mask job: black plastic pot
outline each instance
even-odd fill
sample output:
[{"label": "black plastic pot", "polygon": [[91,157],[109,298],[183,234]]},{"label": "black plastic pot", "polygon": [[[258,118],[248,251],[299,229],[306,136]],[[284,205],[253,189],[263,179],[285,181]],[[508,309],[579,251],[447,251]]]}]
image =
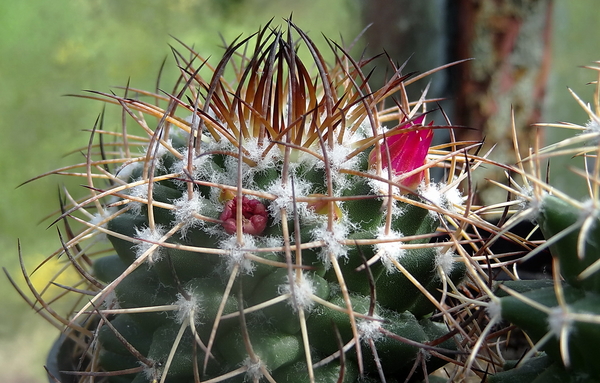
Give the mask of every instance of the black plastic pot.
[{"label": "black plastic pot", "polygon": [[47,357],[46,366],[48,377],[50,383],[76,383],[77,379],[77,376],[63,373],[60,371],[76,371],[77,367],[78,359],[74,358],[75,342],[63,334],[54,342]]}]

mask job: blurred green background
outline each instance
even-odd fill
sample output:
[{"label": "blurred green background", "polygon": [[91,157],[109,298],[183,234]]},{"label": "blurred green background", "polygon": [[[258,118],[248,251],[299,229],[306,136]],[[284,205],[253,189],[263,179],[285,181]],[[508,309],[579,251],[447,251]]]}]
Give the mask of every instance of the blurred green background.
[{"label": "blurred green background", "polygon": [[[47,255],[59,246],[55,228],[47,229],[48,221],[42,221],[58,207],[58,185],[66,183],[76,186],[79,180],[51,177],[17,188],[19,184],[41,173],[81,160],[80,154],[63,155],[87,145],[88,135],[84,130],[92,127],[103,105],[86,100],[61,96],[87,89],[109,91],[112,86],[124,85],[130,78],[132,87],[154,89],[159,66],[166,56],[172,64],[169,44],[176,44],[171,35],[198,49],[205,55],[219,56],[222,51],[219,33],[229,42],[239,34],[249,35],[274,17],[276,26],[292,13],[294,21],[322,45],[321,33],[338,41],[340,35],[350,42],[365,26],[360,16],[361,0],[282,0],[278,1],[260,0],[126,0],[27,0],[0,3],[0,169],[2,174],[0,193],[0,263],[24,287],[18,266],[17,238],[21,241],[26,268],[30,271]],[[567,84],[587,100],[591,100],[592,89],[586,83],[595,79],[592,72],[578,67],[600,59],[600,41],[597,27],[600,23],[596,0],[555,1],[554,46],[547,105],[543,121],[563,120],[583,124],[588,120],[566,91]],[[4,276],[0,276],[0,382],[21,383],[46,382],[43,367],[46,352],[58,333],[26,306]],[[171,64],[162,82],[168,90],[176,74]],[[48,276],[50,268],[34,274],[33,281],[38,284]],[[117,126],[119,113],[113,108],[109,127]],[[556,183],[569,186],[573,180],[558,177]]]}]

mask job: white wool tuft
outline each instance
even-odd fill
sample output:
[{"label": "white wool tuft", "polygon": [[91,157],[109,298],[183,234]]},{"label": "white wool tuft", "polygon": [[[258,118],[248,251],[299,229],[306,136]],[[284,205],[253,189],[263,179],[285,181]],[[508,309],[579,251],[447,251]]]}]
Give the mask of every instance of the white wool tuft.
[{"label": "white wool tuft", "polygon": [[[126,191],[127,194],[132,197],[147,200],[148,196],[148,184],[141,184],[143,185],[138,185],[128,189]],[[131,214],[140,215],[143,203],[136,201],[131,201],[127,204],[130,208]]]},{"label": "white wool tuft", "polygon": [[[191,172],[192,172],[191,176],[195,179],[199,179],[204,175],[206,166],[205,168],[204,164],[212,157],[209,155],[202,155],[196,156],[192,153]],[[188,173],[188,160],[189,152],[187,148],[182,151],[182,156],[181,160],[174,163],[173,167],[173,171],[180,174],[183,178],[187,178],[186,173]]]},{"label": "white wool tuft", "polygon": [[[89,224],[95,227],[102,228],[106,229],[108,221],[112,219],[111,216],[116,209],[112,208],[106,208],[102,213],[98,213],[94,214],[92,218],[90,219]],[[99,230],[97,230],[96,237],[95,235],[96,240],[103,241],[107,239],[107,234]]]},{"label": "white wool tuft", "polygon": [[157,261],[161,258],[162,254],[161,255],[162,246],[155,244],[160,242],[165,233],[164,229],[158,224],[153,231],[148,227],[143,227],[142,229],[136,228],[135,238],[140,240],[135,246],[136,258],[138,258],[150,251],[152,252],[147,257],[147,261],[151,264]]},{"label": "white wool tuft", "polygon": [[519,210],[522,212],[528,211],[524,218],[533,221],[538,217],[543,208],[543,203],[544,197],[549,194],[545,190],[542,194],[542,198],[537,198],[535,191],[532,186],[526,185],[522,187],[517,186],[522,195],[519,195],[517,198]]},{"label": "white wool tuft", "polygon": [[182,197],[174,201],[173,203],[176,208],[174,212],[175,216],[175,224],[183,223],[182,229],[180,229],[182,237],[186,236],[188,229],[195,227],[204,226],[204,221],[195,217],[194,214],[200,214],[206,203],[205,199],[200,194],[198,191],[194,191],[191,199],[189,199],[187,193],[184,193]]},{"label": "white wool tuft", "polygon": [[290,217],[293,216],[294,210],[294,204],[296,211],[300,217],[315,218],[316,214],[309,209],[307,202],[298,202],[294,200],[294,198],[305,197],[309,194],[311,186],[310,183],[299,178],[295,178],[294,181],[294,190],[292,190],[291,182],[284,184],[280,178],[274,182],[267,188],[267,192],[278,196],[269,204],[268,209],[273,219],[275,224],[281,221],[281,209],[284,209]]},{"label": "white wool tuft", "polygon": [[249,159],[257,164],[247,169],[253,172],[260,172],[272,168],[276,162],[281,156],[281,151],[276,148],[272,148],[266,153],[264,153],[266,146],[264,143],[260,146],[258,137],[251,137],[244,140],[243,147],[246,152]]},{"label": "white wool tuft", "polygon": [[326,244],[322,247],[320,255],[321,260],[327,268],[330,264],[330,255],[337,259],[347,256],[347,248],[344,243],[348,235],[348,226],[341,223],[337,223],[333,225],[333,230],[329,231],[327,228],[327,222],[323,222],[320,226],[312,230],[311,234],[314,241],[322,241]]},{"label": "white wool tuft", "polygon": [[263,364],[259,359],[257,362],[253,362],[248,356],[243,364],[247,368],[246,375],[244,381],[257,382],[263,379]]},{"label": "white wool tuft", "polygon": [[[419,195],[425,199],[428,202],[433,205],[452,212],[456,212],[457,211],[456,207],[464,205],[465,198],[456,186],[448,187],[448,185],[443,183],[421,183],[418,189]],[[437,212],[432,210],[428,213],[437,217]]]},{"label": "white wool tuft", "polygon": [[225,255],[228,269],[230,272],[236,264],[240,266],[240,272],[251,275],[253,272],[255,267],[254,263],[245,257],[245,254],[254,251],[256,248],[255,240],[253,236],[248,234],[243,234],[243,246],[240,246],[237,242],[236,234],[228,237],[228,238],[220,243],[220,249],[228,251],[228,255]]},{"label": "white wool tuft", "polygon": [[559,306],[558,306],[551,309],[548,315],[548,328],[555,336],[559,337],[565,326],[569,332],[572,327],[573,323],[573,319],[566,310]]},{"label": "white wool tuft", "polygon": [[[385,181],[373,179],[374,178],[369,178],[368,182],[370,186],[372,191],[376,194],[385,195],[389,195],[389,181]],[[395,175],[392,170],[391,174],[389,168],[383,168],[382,172],[380,177],[389,180],[391,179],[393,183]],[[402,194],[400,189],[396,186],[392,186],[392,195],[398,196]],[[373,169],[370,174],[376,175]]]},{"label": "white wool tuft", "polygon": [[385,336],[381,331],[382,325],[381,317],[377,315],[372,315],[373,319],[362,319],[362,318],[357,321],[357,325],[359,332],[361,335],[361,340],[377,340]]},{"label": "white wool tuft", "polygon": [[394,263],[398,261],[406,254],[406,250],[402,247],[401,240],[403,238],[403,234],[399,232],[391,230],[386,233],[385,225],[377,229],[377,240],[386,241],[374,245],[375,250],[384,266],[385,266],[388,273],[396,273],[398,270]]},{"label": "white wool tuft", "polygon": [[455,253],[450,249],[442,252],[442,248],[436,248],[436,253],[435,262],[436,268],[439,267],[441,268],[446,276],[450,274],[454,267],[455,263]]},{"label": "white wool tuft", "polygon": [[193,317],[195,322],[198,324],[197,321],[202,311],[200,304],[201,302],[201,297],[197,296],[193,291],[186,291],[190,299],[186,299],[182,294],[178,293],[177,296],[177,301],[173,304],[179,307],[176,313],[176,322],[180,324],[187,320],[188,318]]},{"label": "white wool tuft", "polygon": [[447,208],[451,211],[455,212],[457,206],[463,206],[466,199],[462,194],[462,193],[456,186],[447,190],[444,194],[447,202]]},{"label": "white wool tuft", "polygon": [[501,305],[498,301],[492,300],[488,303],[486,310],[490,318],[501,318],[502,313],[502,309]]},{"label": "white wool tuft", "polygon": [[600,121],[597,119],[591,119],[585,124],[585,128],[584,133],[596,133],[596,134],[600,133]]},{"label": "white wool tuft", "polygon": [[292,294],[288,302],[295,311],[301,310],[310,310],[314,304],[313,297],[315,290],[313,282],[307,275],[303,273],[301,279],[298,281],[295,280],[295,273],[290,282],[289,276],[286,277],[287,281],[286,283],[279,286],[278,290],[280,294]]},{"label": "white wool tuft", "polygon": [[327,147],[327,163],[321,161],[314,164],[318,167],[323,168],[328,165],[333,182],[336,186],[336,190],[342,190],[348,186],[348,177],[343,173],[339,171],[342,169],[358,170],[358,166],[360,161],[360,156],[354,156],[348,159],[348,155],[352,153],[353,149],[350,144],[350,139],[351,135],[346,134],[342,144],[341,145],[336,142],[331,148]]}]

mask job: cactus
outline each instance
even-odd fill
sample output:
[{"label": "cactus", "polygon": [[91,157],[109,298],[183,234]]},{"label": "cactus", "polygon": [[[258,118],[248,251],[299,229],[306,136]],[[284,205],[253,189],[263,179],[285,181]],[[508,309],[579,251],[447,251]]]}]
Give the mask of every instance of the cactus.
[{"label": "cactus", "polygon": [[[265,27],[249,38],[232,43],[215,67],[183,43],[187,53],[174,52],[181,76],[172,93],[155,93],[126,88],[124,96],[97,92],[84,96],[122,107],[124,122],[120,131],[105,130],[102,117],[94,128],[83,163],[48,173],[84,176],[89,196],[77,199],[67,190],[57,222],[63,221],[67,230],[60,249],[48,258],[65,255],[81,277],[58,297],[76,297],[76,309],[65,318],[56,312],[42,293],[32,289],[45,317],[66,332],[52,354],[60,365],[50,373],[53,381],[146,382],[238,381],[305,382],[403,381],[422,377],[449,362],[461,367],[481,328],[468,317],[458,284],[469,274],[481,273],[463,247],[475,248],[484,231],[496,234],[500,229],[480,218],[458,188],[481,163],[493,163],[472,153],[479,143],[456,143],[431,147],[434,124],[425,122],[429,103],[425,93],[416,103],[407,101],[405,87],[444,66],[411,78],[394,65],[392,78],[379,90],[370,89],[362,69],[370,60],[356,61],[341,47],[329,40],[335,63],[329,66],[311,39],[290,21],[287,31]],[[428,171],[434,167],[443,169],[444,181],[434,184]],[[466,229],[472,225],[480,232],[471,238]],[[482,367],[473,373],[484,376]],[[437,238],[446,233],[450,241]]]},{"label": "cactus", "polygon": [[[546,241],[526,256],[531,257],[546,249],[550,251],[553,261],[553,280],[518,280],[499,283],[488,310],[493,318],[502,318],[521,328],[534,343],[531,349],[520,361],[507,361],[504,367],[505,371],[490,377],[489,382],[600,382],[600,367],[595,357],[595,347],[600,341],[600,235],[598,181],[599,160],[597,154],[597,146],[600,123],[600,84],[596,82],[596,94],[594,108],[584,103],[573,93],[576,99],[589,116],[588,125],[581,127],[582,134],[565,140],[541,150],[528,159],[534,172],[526,172],[523,167],[514,170],[523,176],[524,184],[515,190],[520,196],[517,202],[522,205],[522,210],[514,219],[532,219],[538,226]],[[584,155],[590,158],[587,171],[580,174],[588,179],[590,198],[586,201],[580,202],[547,184],[538,176],[541,160],[564,154]],[[572,124],[550,124],[555,127],[578,128]]]}]

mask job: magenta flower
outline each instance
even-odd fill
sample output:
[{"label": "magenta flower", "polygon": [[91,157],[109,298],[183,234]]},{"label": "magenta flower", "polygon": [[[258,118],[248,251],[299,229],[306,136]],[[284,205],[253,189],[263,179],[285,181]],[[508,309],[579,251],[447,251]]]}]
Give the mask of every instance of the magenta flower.
[{"label": "magenta flower", "polygon": [[[382,169],[386,169],[390,163],[393,173],[393,177],[399,180],[400,184],[407,188],[416,189],[423,179],[425,175],[424,170],[404,178],[403,179],[402,174],[410,172],[424,164],[433,136],[433,130],[425,128],[419,129],[413,129],[423,123],[425,115],[422,115],[409,122],[399,126],[391,130],[386,134],[386,138],[380,147]],[[375,149],[369,154],[369,163],[371,167],[375,167],[376,155]],[[391,158],[388,161],[387,154],[389,152]],[[404,132],[397,132],[404,130]]]},{"label": "magenta flower", "polygon": [[[260,235],[265,229],[267,224],[268,216],[266,208],[259,200],[242,197],[242,232],[253,235]],[[237,198],[233,198],[225,203],[224,209],[220,216],[224,230],[229,234],[235,234],[237,226]]]}]

